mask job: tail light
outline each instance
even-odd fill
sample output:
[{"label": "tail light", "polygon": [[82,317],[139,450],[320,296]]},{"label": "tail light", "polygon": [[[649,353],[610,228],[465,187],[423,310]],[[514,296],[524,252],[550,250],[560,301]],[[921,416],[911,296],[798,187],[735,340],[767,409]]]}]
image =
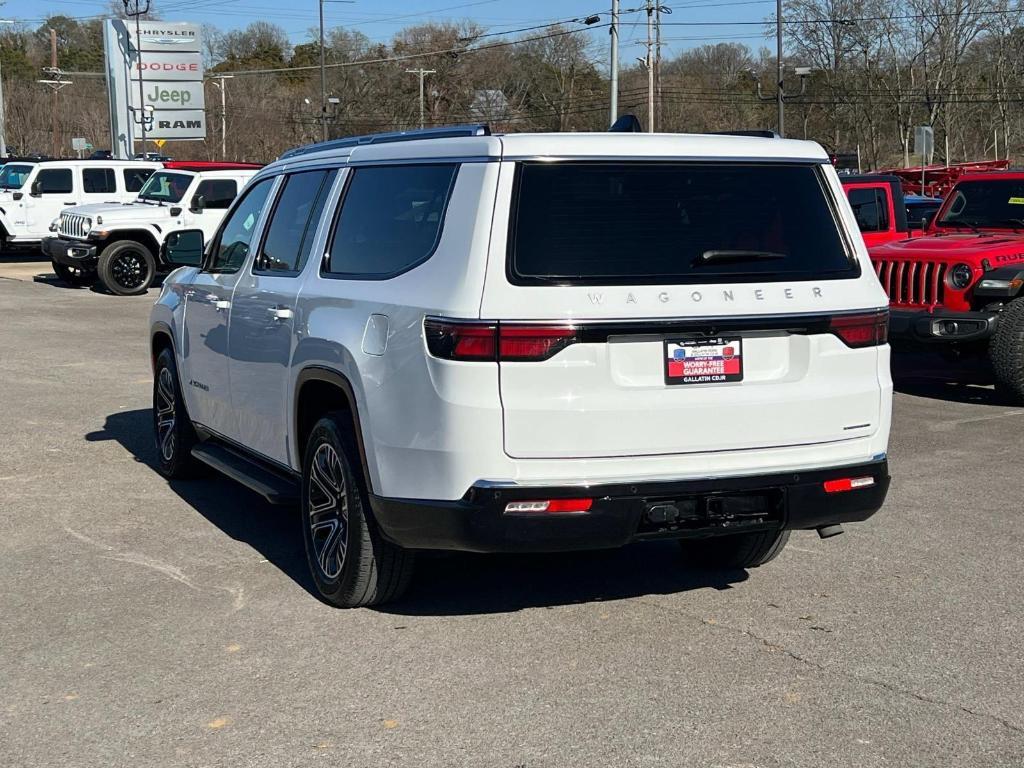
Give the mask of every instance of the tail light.
[{"label": "tail light", "polygon": [[567,325],[549,325],[507,324],[488,322],[465,322],[428,318],[423,322],[428,350],[436,358],[464,361],[540,361],[548,359],[561,350],[579,340],[575,328]]},{"label": "tail light", "polygon": [[830,318],[829,331],[841,339],[848,347],[857,348],[881,345],[887,343],[889,313],[887,309],[875,312],[852,315],[841,315]]}]

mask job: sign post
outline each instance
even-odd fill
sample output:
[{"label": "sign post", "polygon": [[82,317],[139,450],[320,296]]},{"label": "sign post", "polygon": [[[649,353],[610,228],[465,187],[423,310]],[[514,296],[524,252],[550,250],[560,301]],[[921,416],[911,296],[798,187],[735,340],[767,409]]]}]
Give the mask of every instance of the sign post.
[{"label": "sign post", "polygon": [[932,126],[919,126],[915,128],[915,143],[914,148],[915,154],[920,154],[922,167],[921,176],[921,194],[925,196],[925,168],[928,163],[928,159],[934,154],[934,132]]}]

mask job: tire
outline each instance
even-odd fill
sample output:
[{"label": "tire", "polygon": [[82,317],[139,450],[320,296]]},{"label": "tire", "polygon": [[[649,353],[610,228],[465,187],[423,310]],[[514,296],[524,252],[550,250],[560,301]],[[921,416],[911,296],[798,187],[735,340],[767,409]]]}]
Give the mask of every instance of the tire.
[{"label": "tire", "polygon": [[1024,298],[1019,298],[1010,302],[1000,315],[996,331],[989,344],[989,356],[996,382],[997,389],[1015,403],[1024,403]]},{"label": "tire", "polygon": [[684,539],[679,541],[687,565],[706,568],[747,569],[761,566],[772,560],[781,553],[789,539],[789,530],[756,532],[715,537],[706,539]]},{"label": "tire", "polygon": [[198,439],[187,413],[180,388],[173,351],[165,348],[157,357],[153,388],[153,425],[158,472],[170,479],[181,479],[193,476],[197,473],[198,463],[190,453]]},{"label": "tire", "polygon": [[96,275],[95,271],[89,269],[74,267],[52,261],[52,267],[57,277],[63,282],[71,287],[78,288],[90,285],[96,280]]},{"label": "tire", "polygon": [[414,566],[414,554],[384,540],[377,529],[371,514],[362,475],[353,469],[360,466],[350,422],[343,413],[329,413],[316,423],[307,442],[303,461],[301,525],[309,569],[320,594],[328,604],[343,608],[378,605],[398,598],[408,587]]},{"label": "tire", "polygon": [[144,294],[153,281],[156,273],[156,264],[154,256],[146,246],[134,240],[120,240],[106,247],[99,256],[97,271],[100,283],[110,292],[121,296]]}]

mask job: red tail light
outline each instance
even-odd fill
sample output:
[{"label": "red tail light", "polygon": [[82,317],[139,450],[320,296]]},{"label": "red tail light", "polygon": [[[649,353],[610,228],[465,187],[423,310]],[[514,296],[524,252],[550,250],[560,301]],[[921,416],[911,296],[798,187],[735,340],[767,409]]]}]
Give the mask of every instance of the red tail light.
[{"label": "red tail light", "polygon": [[483,322],[462,322],[428,318],[424,323],[427,346],[431,355],[443,359],[467,361],[540,361],[548,359],[562,349],[579,340],[575,330],[572,326],[556,325],[513,325]]},{"label": "red tail light", "polygon": [[852,315],[843,315],[832,317],[830,321],[829,331],[841,339],[848,347],[855,348],[884,345],[887,341],[889,313],[887,309],[882,311]]}]

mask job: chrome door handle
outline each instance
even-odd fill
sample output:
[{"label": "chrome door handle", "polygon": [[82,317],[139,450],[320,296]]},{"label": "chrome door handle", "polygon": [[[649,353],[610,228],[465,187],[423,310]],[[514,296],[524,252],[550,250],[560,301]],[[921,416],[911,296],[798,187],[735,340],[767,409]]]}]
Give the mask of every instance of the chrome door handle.
[{"label": "chrome door handle", "polygon": [[231,302],[228,300],[215,300],[214,303],[215,309],[218,311],[223,311],[229,309],[231,306]]},{"label": "chrome door handle", "polygon": [[287,307],[271,307],[267,310],[274,320],[282,321],[291,319],[294,317],[294,313],[292,309]]}]

